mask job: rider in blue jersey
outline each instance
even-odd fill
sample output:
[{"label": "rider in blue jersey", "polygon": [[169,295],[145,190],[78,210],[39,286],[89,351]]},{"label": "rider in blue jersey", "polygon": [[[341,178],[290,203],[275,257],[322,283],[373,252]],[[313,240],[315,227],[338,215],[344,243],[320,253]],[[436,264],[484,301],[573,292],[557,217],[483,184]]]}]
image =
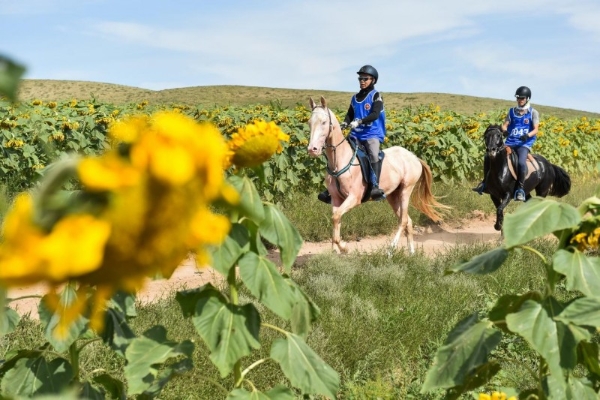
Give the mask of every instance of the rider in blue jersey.
[{"label": "rider in blue jersey", "polygon": [[[379,158],[379,151],[380,145],[383,141],[386,134],[385,119],[385,114],[382,97],[374,86],[378,79],[378,73],[376,69],[370,65],[364,65],[357,73],[360,87],[360,91],[352,97],[350,106],[345,117],[344,121],[341,125],[343,129],[349,126],[351,129],[350,136],[354,137],[364,146],[369,157],[372,171],[371,181],[373,186],[370,194],[371,200],[381,200],[385,198],[385,193],[380,189],[378,184],[381,170],[382,162]],[[326,203],[331,203],[331,194],[326,190],[318,195],[318,199]]]},{"label": "rider in blue jersey", "polygon": [[[517,183],[514,196],[516,201],[526,201],[526,195],[524,189],[524,182],[528,172],[526,163],[528,155],[537,137],[539,125],[539,112],[530,106],[531,90],[525,86],[521,86],[516,90],[515,95],[517,102],[517,106],[509,110],[502,126],[502,130],[505,137],[507,137],[505,144],[518,154],[518,162]],[[489,170],[489,160],[487,156],[484,159],[484,179],[474,190],[481,194],[485,191],[486,187],[485,181]]]}]

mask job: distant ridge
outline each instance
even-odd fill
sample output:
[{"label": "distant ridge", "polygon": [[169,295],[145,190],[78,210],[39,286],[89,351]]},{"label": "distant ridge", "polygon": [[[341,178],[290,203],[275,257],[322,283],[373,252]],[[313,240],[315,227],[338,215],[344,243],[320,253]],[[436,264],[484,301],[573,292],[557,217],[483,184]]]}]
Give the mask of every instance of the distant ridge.
[{"label": "distant ridge", "polygon": [[[116,84],[83,81],[26,79],[20,82],[19,98],[22,102],[37,99],[45,101],[65,101],[73,99],[95,99],[102,102],[117,104],[135,103],[145,100],[157,104],[165,104],[176,103],[207,107],[217,105],[245,106],[255,104],[267,104],[272,101],[279,101],[282,106],[289,107],[299,103],[307,106],[309,97],[318,100],[322,95],[326,98],[330,107],[338,109],[347,109],[352,92],[272,88],[245,86],[201,86],[162,90],[158,91]],[[414,107],[434,103],[442,109],[469,115],[475,113],[495,111],[508,108],[515,104],[512,101],[461,95],[437,93],[389,93],[382,91],[386,109],[399,109],[409,106]],[[583,111],[538,105],[534,105],[543,115],[553,115],[565,119],[581,117],[600,118],[600,114]]]}]

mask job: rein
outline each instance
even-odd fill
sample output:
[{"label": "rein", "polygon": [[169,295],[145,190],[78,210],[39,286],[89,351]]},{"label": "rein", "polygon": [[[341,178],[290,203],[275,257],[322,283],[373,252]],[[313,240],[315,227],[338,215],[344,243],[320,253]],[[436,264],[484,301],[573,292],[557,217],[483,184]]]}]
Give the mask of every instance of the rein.
[{"label": "rein", "polygon": [[337,178],[344,173],[349,170],[355,160],[357,156],[358,147],[355,146],[353,155],[350,160],[348,164],[340,170],[336,172],[335,170],[336,162],[336,149],[348,139],[344,136],[341,142],[336,145],[331,144],[327,144],[327,141],[331,141],[330,137],[333,127],[330,111],[329,109],[321,106],[316,106],[324,109],[327,113],[329,120],[329,129],[328,134],[324,148],[329,148],[333,150],[333,161],[334,171],[329,167],[330,161],[327,157],[326,152],[322,153],[327,161],[326,169],[328,174],[336,178]]}]

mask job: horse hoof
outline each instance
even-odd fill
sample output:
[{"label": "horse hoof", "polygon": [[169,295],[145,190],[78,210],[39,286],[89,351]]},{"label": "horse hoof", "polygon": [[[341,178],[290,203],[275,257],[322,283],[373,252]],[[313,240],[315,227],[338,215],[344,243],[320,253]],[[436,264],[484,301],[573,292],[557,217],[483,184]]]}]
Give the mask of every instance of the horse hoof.
[{"label": "horse hoof", "polygon": [[498,224],[495,224],[494,227],[495,230],[500,231],[502,230],[502,225]]}]

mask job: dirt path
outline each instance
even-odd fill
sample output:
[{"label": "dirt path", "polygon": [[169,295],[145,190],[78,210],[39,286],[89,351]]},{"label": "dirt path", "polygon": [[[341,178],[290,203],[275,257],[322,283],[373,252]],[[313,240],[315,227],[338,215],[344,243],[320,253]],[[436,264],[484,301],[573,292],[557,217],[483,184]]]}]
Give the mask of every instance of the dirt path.
[{"label": "dirt path", "polygon": [[[457,245],[496,240],[500,239],[500,233],[493,229],[493,220],[484,217],[483,213],[479,214],[475,213],[475,217],[462,223],[458,227],[436,226],[424,228],[416,228],[414,238],[417,251],[421,250],[426,254],[434,255],[442,252]],[[138,299],[143,304],[154,302],[168,295],[176,290],[198,287],[208,282],[214,282],[218,280],[220,275],[210,268],[198,268],[193,259],[186,259],[168,280],[148,280],[143,290],[138,293]],[[350,252],[368,252],[379,249],[390,244],[393,235],[385,236],[370,237],[348,242],[348,248]],[[320,253],[333,251],[331,242],[304,242],[296,261],[301,263],[311,256]],[[29,313],[32,318],[37,318],[37,305],[40,298],[28,298],[12,302],[9,305],[23,315]],[[23,296],[42,295],[46,292],[46,288],[43,284],[31,287],[12,288],[8,293],[8,298],[18,298]],[[278,252],[274,252],[270,255],[273,261],[278,261]],[[406,238],[402,237],[401,245],[406,247]]]}]

